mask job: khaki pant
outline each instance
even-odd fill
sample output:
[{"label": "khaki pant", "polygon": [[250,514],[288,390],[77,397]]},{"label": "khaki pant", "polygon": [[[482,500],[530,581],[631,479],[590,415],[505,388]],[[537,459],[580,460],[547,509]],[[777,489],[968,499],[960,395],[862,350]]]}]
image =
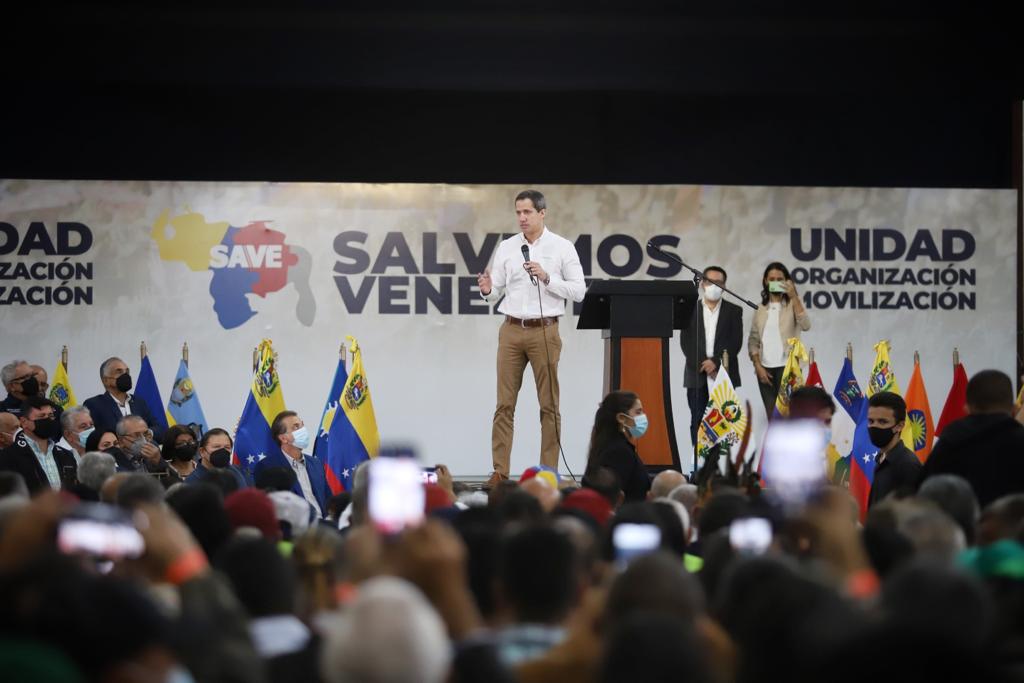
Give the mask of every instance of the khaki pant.
[{"label": "khaki pant", "polygon": [[[561,429],[560,414],[558,410],[559,394],[557,367],[562,346],[557,323],[544,327],[523,327],[506,320],[500,327],[497,354],[497,406],[493,417],[492,441],[493,470],[509,476],[510,456],[513,439],[513,426],[515,409],[527,362],[532,367],[540,406],[541,438],[540,463],[557,469],[559,452],[558,435]],[[547,339],[547,353],[545,349],[545,334]],[[550,354],[550,373],[548,358]]]}]

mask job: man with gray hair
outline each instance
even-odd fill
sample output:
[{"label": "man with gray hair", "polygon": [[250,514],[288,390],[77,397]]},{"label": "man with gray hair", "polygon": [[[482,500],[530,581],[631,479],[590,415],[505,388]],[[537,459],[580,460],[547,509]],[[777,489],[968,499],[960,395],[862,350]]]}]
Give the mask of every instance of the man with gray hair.
[{"label": "man with gray hair", "polygon": [[0,404],[0,412],[6,412],[16,415],[20,415],[22,411],[22,403],[30,396],[38,395],[40,387],[30,364],[24,360],[16,360],[4,365],[0,372],[0,378],[7,392],[7,396]]},{"label": "man with gray hair", "polygon": [[661,472],[655,476],[647,495],[647,500],[654,500],[658,498],[667,498],[672,491],[676,488],[687,483],[687,479],[681,472],[669,469]]},{"label": "man with gray hair", "polygon": [[118,437],[118,444],[121,449],[131,460],[133,470],[150,474],[158,478],[163,486],[167,488],[182,481],[180,475],[163,459],[161,451],[152,440],[154,436],[142,416],[130,415],[119,420],[114,431]]},{"label": "man with gray hair", "polygon": [[[120,358],[112,357],[104,361],[100,367],[100,376],[105,392],[87,399],[83,404],[90,412],[96,428],[102,431],[114,431],[118,421],[127,416],[134,415],[142,418],[153,432],[158,443],[163,437],[163,429],[154,419],[150,408],[143,398],[127,393],[134,387],[129,368]],[[160,405],[153,409],[163,409]]]},{"label": "man with gray hair", "polygon": [[326,629],[321,659],[321,676],[328,683],[355,681],[365,683],[440,683],[447,678],[451,652],[444,623],[420,591],[404,580],[393,577],[378,577],[365,582],[361,585],[357,596],[343,615]]},{"label": "man with gray hair", "polygon": [[116,473],[116,463],[114,457],[108,453],[98,452],[89,452],[83,456],[78,468],[78,481],[81,488],[92,492],[95,496],[94,500],[99,500],[99,493],[105,481]]},{"label": "man with gray hair", "polygon": [[60,417],[64,440],[72,450],[79,464],[86,451],[85,443],[95,429],[89,410],[83,406],[77,406],[65,410]]}]

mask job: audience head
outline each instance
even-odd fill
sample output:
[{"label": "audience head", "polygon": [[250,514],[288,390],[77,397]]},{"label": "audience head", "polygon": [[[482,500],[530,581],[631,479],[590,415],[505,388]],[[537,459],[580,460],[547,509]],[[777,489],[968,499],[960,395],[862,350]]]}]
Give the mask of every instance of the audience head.
[{"label": "audience head", "polygon": [[310,434],[301,418],[293,411],[282,411],[275,417],[271,426],[271,433],[276,442],[284,449],[293,449],[302,452],[310,446]]},{"label": "audience head", "polygon": [[872,444],[881,449],[887,449],[897,444],[905,425],[907,409],[904,399],[894,392],[882,391],[871,396],[868,400],[868,430]]},{"label": "audience head", "polygon": [[793,391],[790,398],[790,419],[815,419],[822,423],[827,429],[831,428],[832,419],[836,409],[835,403],[831,395],[823,387],[806,385]]},{"label": "audience head", "polygon": [[24,401],[30,396],[38,395],[40,389],[38,381],[29,363],[23,360],[15,360],[5,365],[0,371],[0,377],[8,395],[20,401]]},{"label": "audience head", "polygon": [[107,359],[101,364],[99,372],[100,372],[101,383],[108,393],[115,396],[126,394],[132,389],[133,383],[129,368],[120,358],[112,357]]},{"label": "audience head", "polygon": [[924,481],[918,491],[917,496],[933,503],[957,523],[963,532],[967,545],[974,545],[977,525],[980,514],[978,501],[969,483],[961,477],[953,474],[933,475]]},{"label": "audience head", "polygon": [[1001,414],[1012,415],[1014,408],[1014,395],[1012,381],[1005,373],[997,370],[984,370],[977,373],[969,380],[966,390],[966,406],[969,414]]},{"label": "audience head", "polygon": [[89,410],[83,406],[76,406],[64,410],[60,419],[63,435],[68,444],[80,452],[84,452],[86,448],[86,443],[88,439],[95,430],[94,424]]},{"label": "audience head", "polygon": [[580,596],[574,546],[568,536],[547,524],[530,524],[511,532],[502,542],[499,579],[502,597],[510,618],[516,623],[548,624],[552,625],[561,623]]},{"label": "audience head", "polygon": [[106,481],[116,473],[116,463],[114,458],[109,454],[101,452],[87,452],[82,458],[77,469],[77,475],[79,483],[98,494]]},{"label": "audience head", "polygon": [[20,428],[20,422],[17,416],[11,413],[5,412],[0,412],[0,450],[8,447],[13,444],[15,435]]},{"label": "audience head", "polygon": [[661,472],[656,475],[652,481],[650,490],[648,493],[648,499],[665,498],[676,488],[687,483],[687,479],[681,472],[669,469]]},{"label": "audience head", "polygon": [[91,433],[84,443],[86,451],[106,451],[111,448],[116,446],[118,442],[116,433],[112,431],[102,431],[97,429]]},{"label": "audience head", "polygon": [[581,483],[583,488],[594,490],[604,497],[613,509],[617,508],[624,502],[624,493],[622,489],[622,484],[617,474],[610,468],[592,465],[587,468]]},{"label": "audience head", "polygon": [[296,607],[296,579],[293,565],[281,553],[272,541],[262,537],[254,538],[237,537],[228,541],[218,557],[217,566],[229,579],[239,600],[245,608],[250,618],[256,618],[294,614]]},{"label": "audience head", "polygon": [[1005,496],[989,504],[982,512],[978,527],[978,544],[983,546],[991,544],[1004,539],[1017,538],[1024,529],[1024,492]]},{"label": "audience head", "polygon": [[214,559],[232,534],[231,522],[225,509],[223,494],[214,486],[204,482],[198,482],[175,488],[167,497],[167,503],[189,529],[209,559]]},{"label": "audience head", "polygon": [[38,395],[43,396],[47,395],[50,385],[48,379],[48,374],[45,368],[39,365],[34,364],[30,366],[34,376],[38,384]]},{"label": "audience head", "polygon": [[155,476],[145,473],[129,473],[117,488],[116,497],[116,504],[127,509],[134,508],[142,504],[158,505],[164,501],[165,489]]},{"label": "audience head", "polygon": [[161,444],[161,454],[164,460],[182,462],[187,462],[194,459],[197,451],[197,447],[195,434],[186,426],[178,424],[168,428]]},{"label": "audience head", "polygon": [[326,683],[346,683],[350,681],[369,683],[442,683],[447,677],[450,658],[450,648],[444,624],[420,592],[405,581],[391,577],[379,577],[363,583],[357,596],[342,617],[328,626],[325,632],[321,658],[321,673]]},{"label": "audience head", "polygon": [[204,468],[208,470],[226,468],[231,464],[231,453],[233,446],[232,438],[227,431],[221,428],[211,428],[204,433],[200,440],[198,451]]},{"label": "audience head", "polygon": [[636,417],[643,414],[643,409],[637,394],[629,391],[613,391],[606,395],[600,404],[596,412],[593,425],[588,453],[588,464],[596,463],[596,459],[607,445],[627,432],[629,427],[634,427],[637,421]]},{"label": "audience head", "polygon": [[20,428],[28,434],[37,438],[52,441],[58,441],[62,435],[60,423],[56,417],[58,406],[50,400],[40,396],[35,395],[27,397],[22,403],[22,411],[19,417]]},{"label": "audience head", "polygon": [[282,535],[274,505],[267,493],[257,488],[246,488],[231,494],[224,501],[224,507],[234,531],[244,527],[257,529],[263,537],[273,541],[281,540]]}]

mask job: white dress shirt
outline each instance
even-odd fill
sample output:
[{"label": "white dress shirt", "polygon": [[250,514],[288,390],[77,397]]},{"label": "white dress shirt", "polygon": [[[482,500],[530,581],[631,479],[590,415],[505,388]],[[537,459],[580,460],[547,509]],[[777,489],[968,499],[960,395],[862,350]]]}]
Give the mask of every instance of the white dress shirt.
[{"label": "white dress shirt", "polygon": [[299,460],[286,455],[297,476],[303,495],[306,501],[312,504],[322,518],[323,512],[313,492],[308,472],[305,465],[305,458],[304,454]]},{"label": "white dress shirt", "polygon": [[[712,309],[708,306],[707,301],[702,300],[702,307],[703,321],[705,336],[705,357],[709,358],[713,357],[715,340],[719,316],[721,309],[721,301]],[[713,387],[714,381],[710,375],[706,375],[709,391]]]},{"label": "white dress shirt", "polygon": [[[492,303],[505,296],[498,309],[500,313],[522,319],[536,319],[541,317],[541,302],[543,306],[543,317],[557,317],[564,314],[567,300],[578,302],[583,300],[586,289],[583,271],[578,255],[572,242],[547,230],[546,225],[540,235],[531,245],[521,233],[502,241],[497,248],[491,268],[492,288],[488,295],[482,295],[485,300]],[[538,301],[537,286],[532,283],[524,267],[524,260],[521,249],[523,245],[529,246],[530,260],[539,263],[550,278],[549,284],[540,283],[541,301]]]},{"label": "white dress shirt", "polygon": [[772,302],[768,306],[768,314],[762,336],[762,342],[761,365],[766,368],[775,368],[785,366],[786,359],[782,341],[779,320],[782,307],[780,303]]},{"label": "white dress shirt", "polygon": [[131,409],[130,405],[131,395],[127,395],[123,404],[115,397],[109,392],[107,393],[114,401],[121,413],[123,417],[131,416]]}]

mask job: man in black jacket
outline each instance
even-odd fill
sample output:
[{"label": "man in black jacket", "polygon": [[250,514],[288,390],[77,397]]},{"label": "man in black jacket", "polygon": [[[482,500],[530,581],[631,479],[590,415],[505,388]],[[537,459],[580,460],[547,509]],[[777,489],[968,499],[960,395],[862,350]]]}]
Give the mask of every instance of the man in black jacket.
[{"label": "man in black jacket", "polygon": [[696,445],[698,428],[709,399],[709,382],[713,383],[722,364],[723,354],[728,353],[728,376],[735,388],[740,386],[738,359],[743,340],[742,325],[742,309],[737,305],[721,300],[723,292],[720,285],[726,284],[727,275],[723,268],[709,265],[703,272],[703,279],[699,288],[703,300],[696,306],[688,325],[681,331],[680,342],[685,358],[684,379],[691,415],[690,431],[692,444]]},{"label": "man in black jacket", "polygon": [[913,494],[916,488],[921,468],[921,464],[916,455],[903,444],[901,435],[906,422],[906,402],[898,394],[882,391],[870,397],[868,405],[868,430],[872,444],[880,449],[875,456],[875,471],[868,502],[869,508],[891,494],[899,496]]},{"label": "man in black jacket", "polygon": [[75,458],[71,452],[57,445],[62,435],[62,429],[56,417],[56,404],[45,398],[37,395],[29,397],[23,402],[19,419],[21,430],[15,435],[13,444],[0,452],[0,470],[17,472],[22,475],[31,495],[41,490],[67,488],[75,485],[77,470]]},{"label": "man in black jacket", "polygon": [[930,476],[947,473],[961,476],[970,483],[982,509],[1004,495],[1024,492],[1024,425],[1014,418],[1014,398],[1011,380],[1006,374],[994,369],[978,372],[968,383],[966,392],[967,416],[948,425],[934,447],[921,475],[922,481]]}]

